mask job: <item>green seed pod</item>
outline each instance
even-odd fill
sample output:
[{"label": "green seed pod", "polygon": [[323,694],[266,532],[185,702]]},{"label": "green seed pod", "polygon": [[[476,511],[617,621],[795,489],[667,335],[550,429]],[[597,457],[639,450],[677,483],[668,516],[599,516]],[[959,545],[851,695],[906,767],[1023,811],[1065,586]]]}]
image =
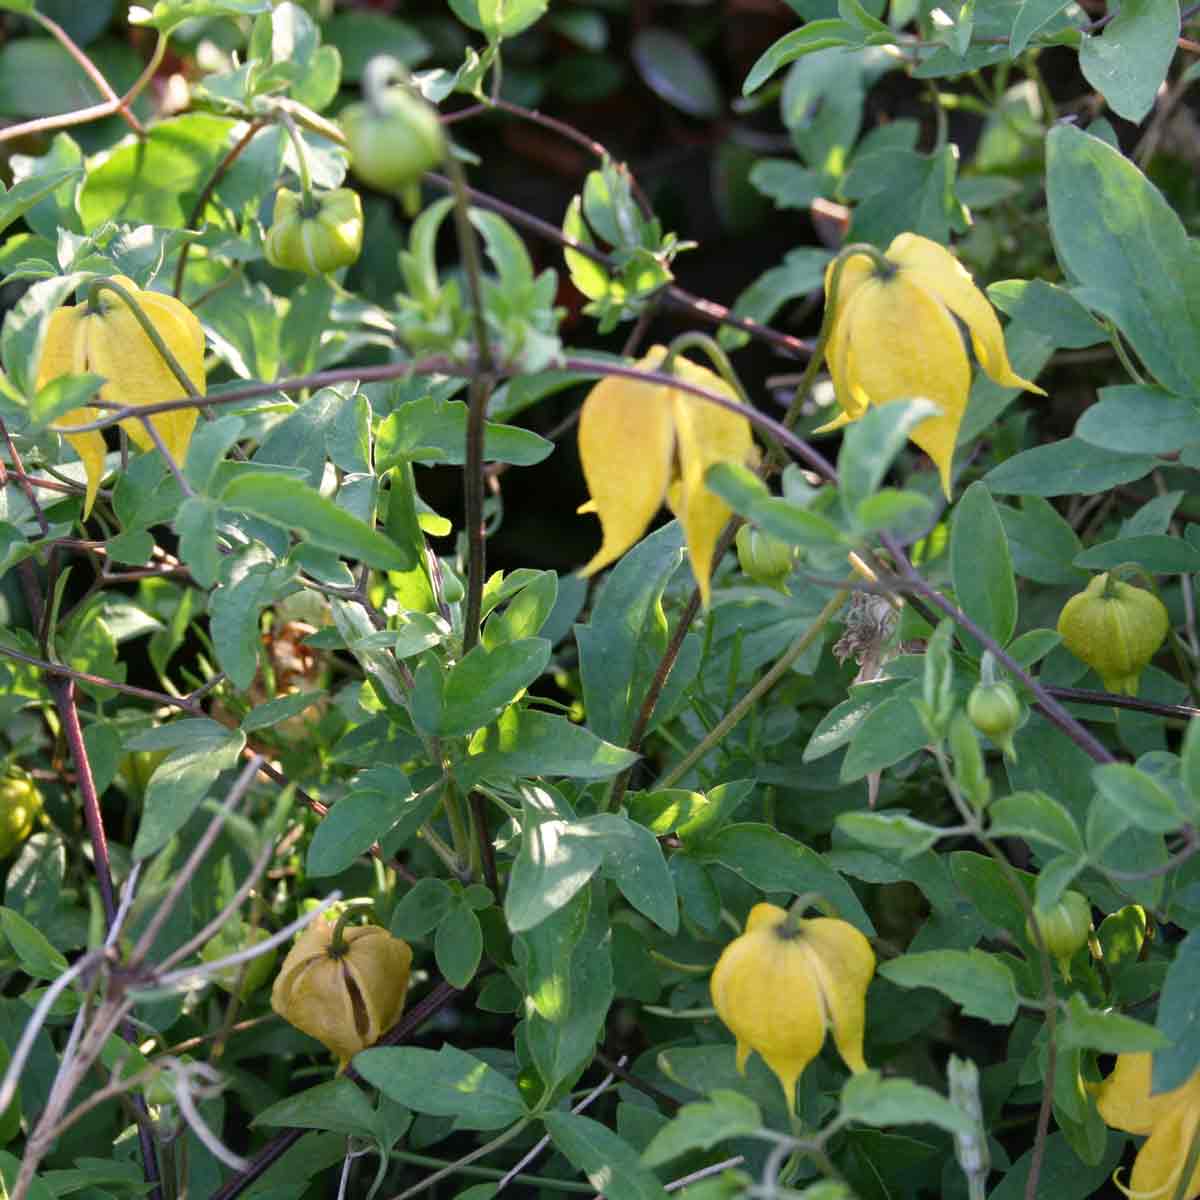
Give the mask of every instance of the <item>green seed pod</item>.
[{"label": "green seed pod", "polygon": [[361,253],[364,224],[361,200],[352,189],[342,188],[310,197],[307,206],[304,197],[285,189],[277,191],[272,224],[267,233],[264,250],[268,262],[273,266],[310,275],[322,275],[354,263]]},{"label": "green seed pod", "polygon": [[1169,628],[1169,617],[1163,604],[1151,591],[1129,585],[1106,573],[1093,578],[1084,591],[1068,600],[1059,617],[1057,627],[1069,651],[1097,672],[1109,692],[1136,695],[1140,673],[1162,645]]},{"label": "green seed pod", "polygon": [[979,683],[973,689],[967,701],[967,716],[976,729],[991,739],[1004,753],[1007,758],[1015,760],[1016,756],[1012,741],[1012,735],[1019,726],[1022,718],[1022,707],[1015,691],[1009,683],[1002,681],[989,684]]},{"label": "green seed pod", "polygon": [[795,556],[793,546],[747,523],[738,528],[736,536],[736,547],[739,563],[744,574],[757,583],[782,590],[783,581],[791,571]]},{"label": "green seed pod", "polygon": [[[1072,956],[1087,942],[1091,928],[1091,910],[1089,902],[1081,893],[1067,889],[1052,908],[1045,912],[1035,907],[1034,918],[1048,952],[1056,960],[1065,980],[1070,980],[1069,962]],[[1027,921],[1026,931],[1031,941],[1035,941],[1033,931]]]}]

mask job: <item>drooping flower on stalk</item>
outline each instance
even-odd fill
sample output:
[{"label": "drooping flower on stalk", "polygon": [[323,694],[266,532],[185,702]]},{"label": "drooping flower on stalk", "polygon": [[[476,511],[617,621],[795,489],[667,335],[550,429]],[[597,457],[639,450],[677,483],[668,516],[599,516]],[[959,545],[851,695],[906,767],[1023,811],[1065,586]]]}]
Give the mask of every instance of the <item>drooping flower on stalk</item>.
[{"label": "drooping flower on stalk", "polygon": [[[617,559],[640,538],[664,500],[679,519],[685,533],[692,570],[706,607],[710,598],[710,578],[715,544],[732,511],[704,482],[705,471],[720,461],[744,465],[754,456],[750,422],[746,417],[684,391],[612,375],[594,386],[582,405],[577,443],[591,499],[578,512],[595,512],[602,524],[602,547],[580,572],[588,576]],[[730,386],[715,373],[676,355],[673,373],[687,382],[738,400]],[[655,346],[635,365],[642,370],[658,370],[668,353],[665,347]]]},{"label": "drooping flower on stalk", "polygon": [[1125,1053],[1118,1055],[1115,1070],[1097,1087],[1097,1107],[1102,1118],[1110,1127],[1137,1135],[1149,1135],[1137,1153],[1128,1188],[1114,1174],[1114,1180],[1125,1195],[1143,1200],[1153,1197],[1169,1200],[1181,1194],[1184,1200],[1196,1200],[1200,1195],[1200,1163],[1195,1167],[1182,1193],[1178,1189],[1191,1147],[1200,1130],[1200,1071],[1195,1072],[1181,1087],[1168,1092],[1151,1094],[1152,1055],[1148,1053]]},{"label": "drooping flower on stalk", "polygon": [[957,318],[968,330],[976,359],[986,374],[998,384],[1045,394],[1041,388],[1017,375],[1009,363],[1001,328],[992,306],[963,267],[943,245],[909,232],[895,237],[882,258],[851,249],[828,266],[825,284],[827,303],[836,271],[840,267],[826,357],[841,414],[815,432],[830,432],[862,417],[870,406],[923,397],[936,403],[942,412],[919,423],[908,436],[936,463],[945,495],[949,498],[952,459],[971,384],[971,371]]},{"label": "drooping flower on stalk", "polygon": [[[106,379],[98,395],[107,402],[123,406],[142,406],[186,397],[188,393],[125,301],[110,288],[100,287],[90,302],[58,309],[50,316],[36,378],[38,389],[61,375],[94,373]],[[180,301],[165,294],[141,290],[127,277],[115,276],[111,282],[124,289],[139,306],[199,395],[205,394],[204,335],[196,316]],[[105,467],[105,441],[99,429],[64,435],[83,461],[87,477],[84,518],[90,513]],[[189,408],[155,414],[149,418],[169,454],[182,466],[196,420],[196,409]],[[87,424],[104,416],[104,410],[85,405],[58,419],[57,424],[65,428]],[[139,449],[154,450],[154,442],[139,419],[127,418],[119,423]]]},{"label": "drooping flower on stalk", "polygon": [[821,1049],[829,1031],[845,1064],[855,1073],[866,1070],[863,1052],[866,992],[875,969],[876,957],[866,937],[856,927],[836,918],[805,919],[769,903],[758,903],[750,912],[744,932],[725,947],[711,976],[711,995],[718,1015],[737,1039],[737,1066],[742,1071],[751,1051],[757,1052],[779,1079],[791,1108],[799,1076]]}]

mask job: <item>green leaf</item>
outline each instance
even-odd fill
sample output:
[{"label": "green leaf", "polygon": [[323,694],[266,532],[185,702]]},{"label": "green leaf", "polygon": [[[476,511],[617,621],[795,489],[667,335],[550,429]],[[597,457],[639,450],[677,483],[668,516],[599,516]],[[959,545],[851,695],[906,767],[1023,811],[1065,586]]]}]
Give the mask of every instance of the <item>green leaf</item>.
[{"label": "green leaf", "polygon": [[[467,407],[463,402],[427,397],[405,403],[386,417],[379,428],[376,447],[376,468],[379,474],[402,462],[438,462],[461,466],[465,461]],[[555,445],[533,432],[514,426],[485,422],[484,458],[488,461],[506,462],[516,465],[532,465],[542,461],[552,453]]]},{"label": "green leaf", "polygon": [[648,829],[618,814],[601,813],[566,826],[561,835],[563,841],[581,839],[598,844],[601,850],[604,875],[614,882],[630,905],[667,932],[674,934],[678,928],[678,909],[673,881],[657,839]]},{"label": "green leaf", "polygon": [[254,564],[235,584],[218,588],[210,597],[210,630],[219,665],[237,689],[249,688],[258,670],[261,641],[260,613],[273,596],[272,569],[267,563]]},{"label": "green leaf", "polygon": [[236,766],[245,743],[245,735],[240,731],[231,731],[219,726],[220,733],[198,733],[169,755],[155,770],[147,786],[142,817],[132,850],[133,858],[147,858],[163,847],[171,837],[185,825],[208,794],[222,772]]},{"label": "green leaf", "polygon": [[510,600],[502,612],[492,614],[482,629],[481,639],[484,646],[491,650],[504,643],[535,636],[540,632],[556,603],[558,592],[558,577],[552,570],[539,573]]},{"label": "green leaf", "polygon": [[526,1020],[524,1031],[530,1054],[547,1089],[554,1091],[564,1082],[578,1076],[594,1056],[614,995],[611,937],[602,888],[594,886],[577,894],[571,903],[519,937],[516,949],[517,959],[525,964]]},{"label": "green leaf", "polygon": [[944,831],[940,828],[915,819],[906,814],[893,812],[852,812],[839,814],[836,823],[841,830],[860,843],[897,854],[903,859],[923,853],[937,843]]},{"label": "green leaf", "polygon": [[431,44],[413,24],[381,12],[363,11],[343,11],[335,14],[323,24],[323,41],[339,50],[342,61],[342,79],[344,83],[361,83],[367,63],[376,55],[388,55],[410,68],[427,59],[433,51]]},{"label": "green leaf", "polygon": [[909,681],[887,678],[865,685],[856,685],[851,688],[851,695],[824,716],[815,728],[803,753],[803,762],[816,761],[849,743],[868,715],[899,688],[911,686]]},{"label": "green leaf", "polygon": [[1094,545],[1076,555],[1072,565],[1090,570],[1105,570],[1129,562],[1138,563],[1150,574],[1188,573],[1200,570],[1200,551],[1180,538],[1161,535],[1143,535],[1121,538]]},{"label": "green leaf", "polygon": [[742,96],[749,96],[783,67],[803,56],[818,50],[839,46],[861,45],[863,41],[862,31],[844,20],[809,20],[803,27],[783,36],[770,46],[753,65],[742,86]]},{"label": "green leaf", "polygon": [[252,1118],[251,1126],[317,1129],[358,1137],[371,1136],[376,1126],[375,1111],[363,1090],[347,1078],[342,1077],[307,1089],[276,1102]]},{"label": "green leaf", "polygon": [[598,779],[609,778],[632,765],[639,758],[636,753],[613,745],[598,737],[587,727],[574,724],[564,717],[514,705],[505,710],[496,722],[478,731],[471,740],[468,758],[454,762],[455,777],[462,789],[468,790],[484,778],[497,779],[560,775],[580,779]]},{"label": "green leaf", "polygon": [[219,575],[221,559],[217,529],[218,506],[201,496],[186,498],[178,509],[175,521],[175,528],[180,540],[179,553],[198,586],[207,589],[214,585]]},{"label": "green leaf", "polygon": [[1162,195],[1131,162],[1106,143],[1071,126],[1057,124],[1047,136],[1047,190],[1052,240],[1061,266],[1078,285],[1073,294],[1089,308],[1114,321],[1161,385],[1184,396],[1200,392],[1200,342],[1193,332],[1200,323],[1200,261],[1181,222]]},{"label": "green leaf", "polygon": [[131,137],[110,154],[101,164],[89,172],[79,196],[79,210],[85,229],[92,230],[108,219],[128,223],[187,228],[193,208],[226,150],[235,123],[232,119],[205,113],[192,113],[154,123],[142,140]]},{"label": "green leaf", "polygon": [[188,20],[218,17],[248,17],[271,12],[271,0],[158,0],[150,10],[140,5],[131,5],[128,17],[130,24],[149,26],[165,34],[171,33],[179,25]]},{"label": "green leaf", "polygon": [[653,93],[668,104],[689,116],[701,120],[712,120],[721,115],[724,107],[721,89],[706,58],[698,53],[690,41],[668,29],[651,26],[641,29],[634,37],[630,50],[633,62],[642,80]]},{"label": "green leaf", "polygon": [[937,990],[961,1006],[965,1015],[978,1017],[998,1025],[1009,1025],[1015,1017],[1018,1007],[1016,984],[1009,968],[997,956],[974,950],[937,950],[905,954],[879,965],[879,974],[897,985],[907,988],[928,987]]},{"label": "green leaf", "polygon": [[855,729],[850,747],[842,763],[840,778],[843,783],[849,783],[896,764],[924,747],[931,740],[914,701],[922,698],[922,685],[915,680],[898,693],[888,698],[871,710]]},{"label": "green leaf", "polygon": [[413,722],[423,731],[436,736],[453,736],[471,733],[492,721],[543,673],[549,660],[551,647],[546,639],[528,638],[498,646],[493,652],[479,644],[447,671],[431,653],[423,656],[416,671],[411,700]]},{"label": "green leaf", "polygon": [[927,400],[915,399],[871,407],[861,418],[845,428],[838,460],[839,489],[845,508],[851,512],[876,491],[896,456],[905,445],[909,432],[923,420],[938,411],[937,406]]},{"label": "green leaf", "polygon": [[1030,495],[1024,499],[1019,509],[1003,506],[997,506],[1012,556],[1013,567],[1018,575],[1039,583],[1071,585],[1081,589],[1087,582],[1087,574],[1070,564],[1082,547],[1073,528],[1046,499]]},{"label": "green leaf", "polygon": [[364,1078],[391,1099],[415,1111],[455,1119],[456,1128],[467,1130],[490,1130],[505,1127],[525,1116],[525,1108],[514,1083],[485,1062],[446,1043],[438,1052],[408,1046],[367,1049],[355,1056],[353,1066]]},{"label": "green leaf", "polygon": [[995,801],[987,811],[991,822],[988,835],[993,838],[1016,837],[1051,846],[1058,850],[1081,855],[1084,849],[1083,837],[1071,813],[1060,803],[1045,793],[1037,791],[1016,791]]},{"label": "green leaf", "polygon": [[908,1124],[931,1124],[948,1132],[968,1136],[978,1136],[977,1124],[965,1111],[935,1091],[906,1079],[897,1078],[885,1079],[875,1069],[850,1076],[842,1089],[840,1115],[842,1119],[880,1127]]},{"label": "green leaf", "polygon": [[[627,743],[645,694],[667,644],[668,629],[660,598],[683,558],[683,532],[677,521],[649,535],[621,558],[599,591],[592,608],[590,624],[573,627],[579,651],[583,698],[591,730],[614,746]],[[690,680],[695,668],[689,671],[686,662],[679,662],[668,685],[677,697]],[[654,711],[658,720],[668,711],[673,697],[664,692]]]},{"label": "green leaf", "polygon": [[1041,496],[1054,496],[1076,494],[1091,495],[1140,479],[1154,469],[1156,461],[1152,456],[1107,450],[1090,445],[1075,436],[1023,451],[1002,462],[986,474],[983,480],[994,493]]},{"label": "green leaf", "polygon": [[854,892],[845,881],[817,852],[767,825],[755,823],[739,823],[725,826],[710,837],[688,847],[692,857],[700,863],[717,863],[765,892],[787,892],[797,896],[806,892],[818,893],[831,903],[841,918],[853,924],[868,936],[874,936],[874,927]]},{"label": "green leaf", "polygon": [[354,517],[298,479],[281,475],[254,472],[237,476],[225,487],[220,496],[221,503],[228,508],[295,530],[303,540],[381,569],[403,570],[408,560],[399,547],[383,534]]},{"label": "green leaf", "polygon": [[1134,825],[1153,833],[1163,834],[1175,832],[1186,822],[1173,795],[1152,776],[1132,765],[1123,763],[1110,763],[1096,766],[1092,772],[1092,778],[1099,792]]},{"label": "green leaf", "polygon": [[1014,19],[1010,35],[1009,52],[1014,59],[1022,53],[1034,35],[1070,4],[1070,0],[1022,0]]},{"label": "green leaf", "polygon": [[374,844],[384,838],[396,823],[400,813],[400,807],[413,799],[413,790],[401,772],[393,769],[393,773],[402,783],[401,789],[387,793],[380,791],[355,788],[332,805],[317,827],[309,844],[305,867],[307,874],[317,877],[341,874]]},{"label": "green leaf", "polygon": [[1129,453],[1166,454],[1200,442],[1200,399],[1179,397],[1157,388],[1134,385],[1102,387],[1098,392],[1098,401],[1087,408],[1076,424],[1075,437],[1103,449]]},{"label": "green leaf", "polygon": [[1174,57],[1180,30],[1180,10],[1178,0],[1125,0],[1098,36],[1084,33],[1079,50],[1079,67],[1087,81],[1103,95],[1110,108],[1118,115],[1135,124],[1139,124],[1152,108]]},{"label": "green leaf", "polygon": [[293,694],[285,694],[257,705],[249,711],[239,724],[242,731],[247,733],[270,727],[298,715],[321,700],[324,694],[322,691],[303,691]]},{"label": "green leaf", "polygon": [[709,1101],[684,1105],[673,1119],[656,1134],[642,1154],[641,1161],[647,1167],[659,1166],[693,1149],[707,1150],[730,1138],[754,1135],[763,1126],[763,1118],[760,1109],[752,1100],[736,1092],[718,1089],[712,1093]]},{"label": "green leaf", "polygon": [[950,560],[956,598],[965,612],[1003,646],[1008,642],[1016,628],[1018,600],[1012,563],[1005,531],[994,501],[985,483],[977,480],[968,487],[956,506],[951,535]]},{"label": "green leaf", "polygon": [[1060,1045],[1064,1050],[1077,1047],[1112,1054],[1167,1050],[1172,1053],[1177,1053],[1183,1046],[1171,1046],[1169,1040],[1159,1029],[1110,1009],[1102,1011],[1090,1008],[1080,992],[1074,992],[1068,997],[1066,1016],[1059,1027]]},{"label": "green leaf", "polygon": [[[950,873],[955,884],[988,922],[1006,931],[1015,937],[1024,938],[1025,909],[1013,892],[1007,876],[989,856],[961,850],[949,856]],[[1016,871],[1016,876],[1032,901],[1035,877],[1023,871]]]},{"label": "green leaf", "polygon": [[1200,930],[1193,930],[1174,947],[1174,959],[1169,966],[1159,1000],[1156,1024],[1158,1031],[1168,1039],[1170,1045],[1156,1050],[1153,1061],[1152,1092],[1157,1093],[1170,1091],[1183,1086],[1200,1067],[1200,1010],[1196,1002],[1200,992]]},{"label": "green leaf", "polygon": [[[832,257],[828,251],[810,246],[790,250],[779,265],[766,271],[737,297],[731,311],[735,316],[766,325],[790,301],[803,297],[823,286],[825,268]],[[800,190],[794,174],[812,175],[790,160],[762,160],[750,172],[750,184],[775,200],[778,207],[788,207],[793,199],[802,207],[807,208],[810,200],[799,200]],[[739,348],[749,341],[750,335],[731,326],[722,326],[717,339],[726,350]],[[777,171],[785,175],[787,179],[779,179]],[[811,199],[820,193],[814,190]]]},{"label": "green leaf", "polygon": [[467,987],[477,971],[483,950],[483,939],[479,919],[473,910],[459,898],[453,902],[437,928],[434,947],[437,966],[445,979],[453,986],[461,989]]},{"label": "green leaf", "polygon": [[546,1128],[555,1146],[574,1166],[585,1174],[592,1187],[611,1200],[665,1200],[668,1195],[655,1177],[641,1165],[638,1153],[631,1145],[605,1126],[589,1118],[566,1112],[552,1112],[544,1114]]},{"label": "green leaf", "polygon": [[523,812],[520,847],[513,865],[505,898],[505,916],[510,931],[520,933],[533,929],[570,902],[598,870],[603,859],[603,848],[594,840],[584,838],[564,839],[568,814],[551,789],[526,785],[521,790]]},{"label": "green leaf", "polygon": [[1108,341],[1108,334],[1096,319],[1064,288],[1039,280],[1008,280],[990,285],[987,289],[988,298],[1014,322],[1032,326],[1049,338],[1057,348],[1084,348]]},{"label": "green leaf", "polygon": [[31,176],[22,180],[6,191],[0,191],[0,233],[40,201],[63,184],[80,178],[83,172],[81,167],[71,166]]},{"label": "green leaf", "polygon": [[842,531],[829,519],[806,509],[794,500],[773,496],[755,474],[739,464],[718,463],[705,472],[705,486],[727,502],[733,510],[753,524],[791,544],[809,547],[826,548],[846,543]]},{"label": "green leaf", "polygon": [[[1128,1137],[1123,1133],[1110,1131],[1101,1161],[1094,1164],[1084,1164],[1063,1132],[1055,1132],[1046,1139],[1037,1191],[1047,1197],[1052,1196],[1057,1200],[1089,1200],[1107,1185],[1128,1144]],[[1035,1150],[1030,1150],[1014,1163],[997,1186],[989,1192],[989,1200],[1023,1200]]]},{"label": "green leaf", "polygon": [[942,243],[948,240],[952,223],[961,219],[961,208],[953,192],[958,158],[948,145],[927,155],[906,149],[888,148],[863,153],[856,156],[841,185],[846,196],[857,201],[847,239],[885,245],[901,232],[913,232]]},{"label": "green leaf", "polygon": [[68,969],[67,959],[50,943],[42,932],[19,913],[8,907],[0,907],[0,929],[21,964],[23,970],[33,978],[54,980]]}]

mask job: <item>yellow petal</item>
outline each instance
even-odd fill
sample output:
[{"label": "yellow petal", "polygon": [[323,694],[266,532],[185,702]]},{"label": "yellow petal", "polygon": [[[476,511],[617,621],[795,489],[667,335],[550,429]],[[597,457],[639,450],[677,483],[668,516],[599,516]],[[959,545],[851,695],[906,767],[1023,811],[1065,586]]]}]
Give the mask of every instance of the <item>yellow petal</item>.
[{"label": "yellow petal", "polygon": [[965,410],[970,386],[970,368],[959,331],[944,305],[901,272],[889,280],[868,282],[854,298],[845,373],[852,403],[882,404],[902,399],[926,398],[938,405],[942,412],[919,423],[909,436],[937,465],[945,494],[950,496],[950,471],[958,431]]},{"label": "yellow petal", "polygon": [[[38,389],[64,374],[81,374],[87,372],[85,305],[63,307],[52,313],[48,322],[36,379]],[[82,461],[86,474],[86,489],[83,519],[89,516],[105,470],[106,448],[102,433],[96,429],[82,433],[64,435]],[[101,411],[86,405],[60,417],[56,424],[63,427],[86,424],[101,417]]]},{"label": "yellow petal", "polygon": [[[872,272],[855,269],[865,261],[869,266],[871,261],[856,257],[849,260],[843,271],[842,282],[839,286],[837,306],[828,344],[827,361],[836,398],[844,417],[828,423],[815,431],[819,433],[831,431],[862,416],[866,411],[868,400],[860,393],[856,393],[851,383],[849,363],[852,331],[854,327],[856,310],[864,298],[881,287],[883,282],[874,276]],[[847,289],[847,275],[850,285]]]},{"label": "yellow petal", "polygon": [[[183,398],[188,394],[127,305],[114,293],[101,291],[101,314],[88,318],[88,358],[91,369],[107,378],[101,396],[112,403],[137,406]],[[194,315],[179,300],[153,292],[142,292],[122,276],[113,280],[125,286],[133,295],[199,394],[205,391],[203,331]],[[155,415],[150,419],[172,458],[182,466],[196,419],[196,409],[184,409]],[[130,418],[120,424],[141,449],[150,450],[155,445],[140,421]]]},{"label": "yellow petal", "polygon": [[[1140,1200],[1154,1196],[1157,1200],[1174,1200],[1182,1172],[1185,1168],[1192,1141],[1200,1124],[1200,1105],[1177,1103],[1161,1121],[1156,1123],[1148,1138],[1137,1153],[1129,1187],[1125,1193]],[[1193,1200],[1200,1195],[1200,1165],[1197,1165],[1182,1195],[1182,1200]]]},{"label": "yellow petal", "polygon": [[991,304],[973,282],[970,275],[957,259],[943,246],[926,238],[906,233],[895,238],[886,254],[912,282],[927,290],[952,311],[966,326],[971,336],[974,352],[983,370],[999,385],[1022,388],[1045,396],[1043,389],[1015,374],[1008,359],[1002,330]]},{"label": "yellow petal", "polygon": [[817,984],[838,1051],[846,1065],[855,1073],[866,1069],[863,1053],[866,993],[876,966],[875,955],[866,937],[848,922],[829,917],[803,921],[800,937],[791,943],[805,953]]},{"label": "yellow petal", "polygon": [[600,516],[603,543],[595,556],[583,568],[581,574],[589,575],[615,560],[639,539],[666,497],[674,449],[674,430],[668,389],[626,378],[607,377],[591,389],[582,407],[578,432],[579,454],[591,498],[587,508]]},{"label": "yellow petal", "polygon": [[1193,1081],[1172,1092],[1151,1095],[1152,1055],[1148,1053],[1126,1053],[1118,1055],[1115,1069],[1100,1085],[1097,1092],[1097,1108],[1102,1118],[1110,1127],[1135,1134],[1146,1134],[1163,1121],[1172,1108],[1178,1105],[1181,1092],[1192,1086]]},{"label": "yellow petal", "polygon": [[[672,405],[680,466],[679,484],[671,489],[669,499],[684,528],[692,568],[706,608],[710,600],[710,580],[716,543],[732,512],[724,501],[704,485],[704,476],[708,468],[720,462],[745,463],[751,455],[753,444],[750,424],[745,416],[684,392],[672,392]],[[687,382],[736,399],[732,389],[716,374],[678,357],[674,362],[675,373]]]}]

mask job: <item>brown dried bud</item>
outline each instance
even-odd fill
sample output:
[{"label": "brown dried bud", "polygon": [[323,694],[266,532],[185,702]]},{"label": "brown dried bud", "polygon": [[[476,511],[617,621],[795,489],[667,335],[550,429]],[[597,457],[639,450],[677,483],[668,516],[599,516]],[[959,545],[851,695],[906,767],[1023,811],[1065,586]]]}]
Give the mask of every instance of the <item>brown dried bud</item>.
[{"label": "brown dried bud", "polygon": [[375,1043],[402,1016],[412,958],[410,945],[377,926],[361,926],[342,929],[337,947],[334,943],[335,925],[319,917],[299,935],[283,964],[272,990],[271,1007],[287,1021],[324,1044],[338,1059],[342,1069],[357,1052]]}]

